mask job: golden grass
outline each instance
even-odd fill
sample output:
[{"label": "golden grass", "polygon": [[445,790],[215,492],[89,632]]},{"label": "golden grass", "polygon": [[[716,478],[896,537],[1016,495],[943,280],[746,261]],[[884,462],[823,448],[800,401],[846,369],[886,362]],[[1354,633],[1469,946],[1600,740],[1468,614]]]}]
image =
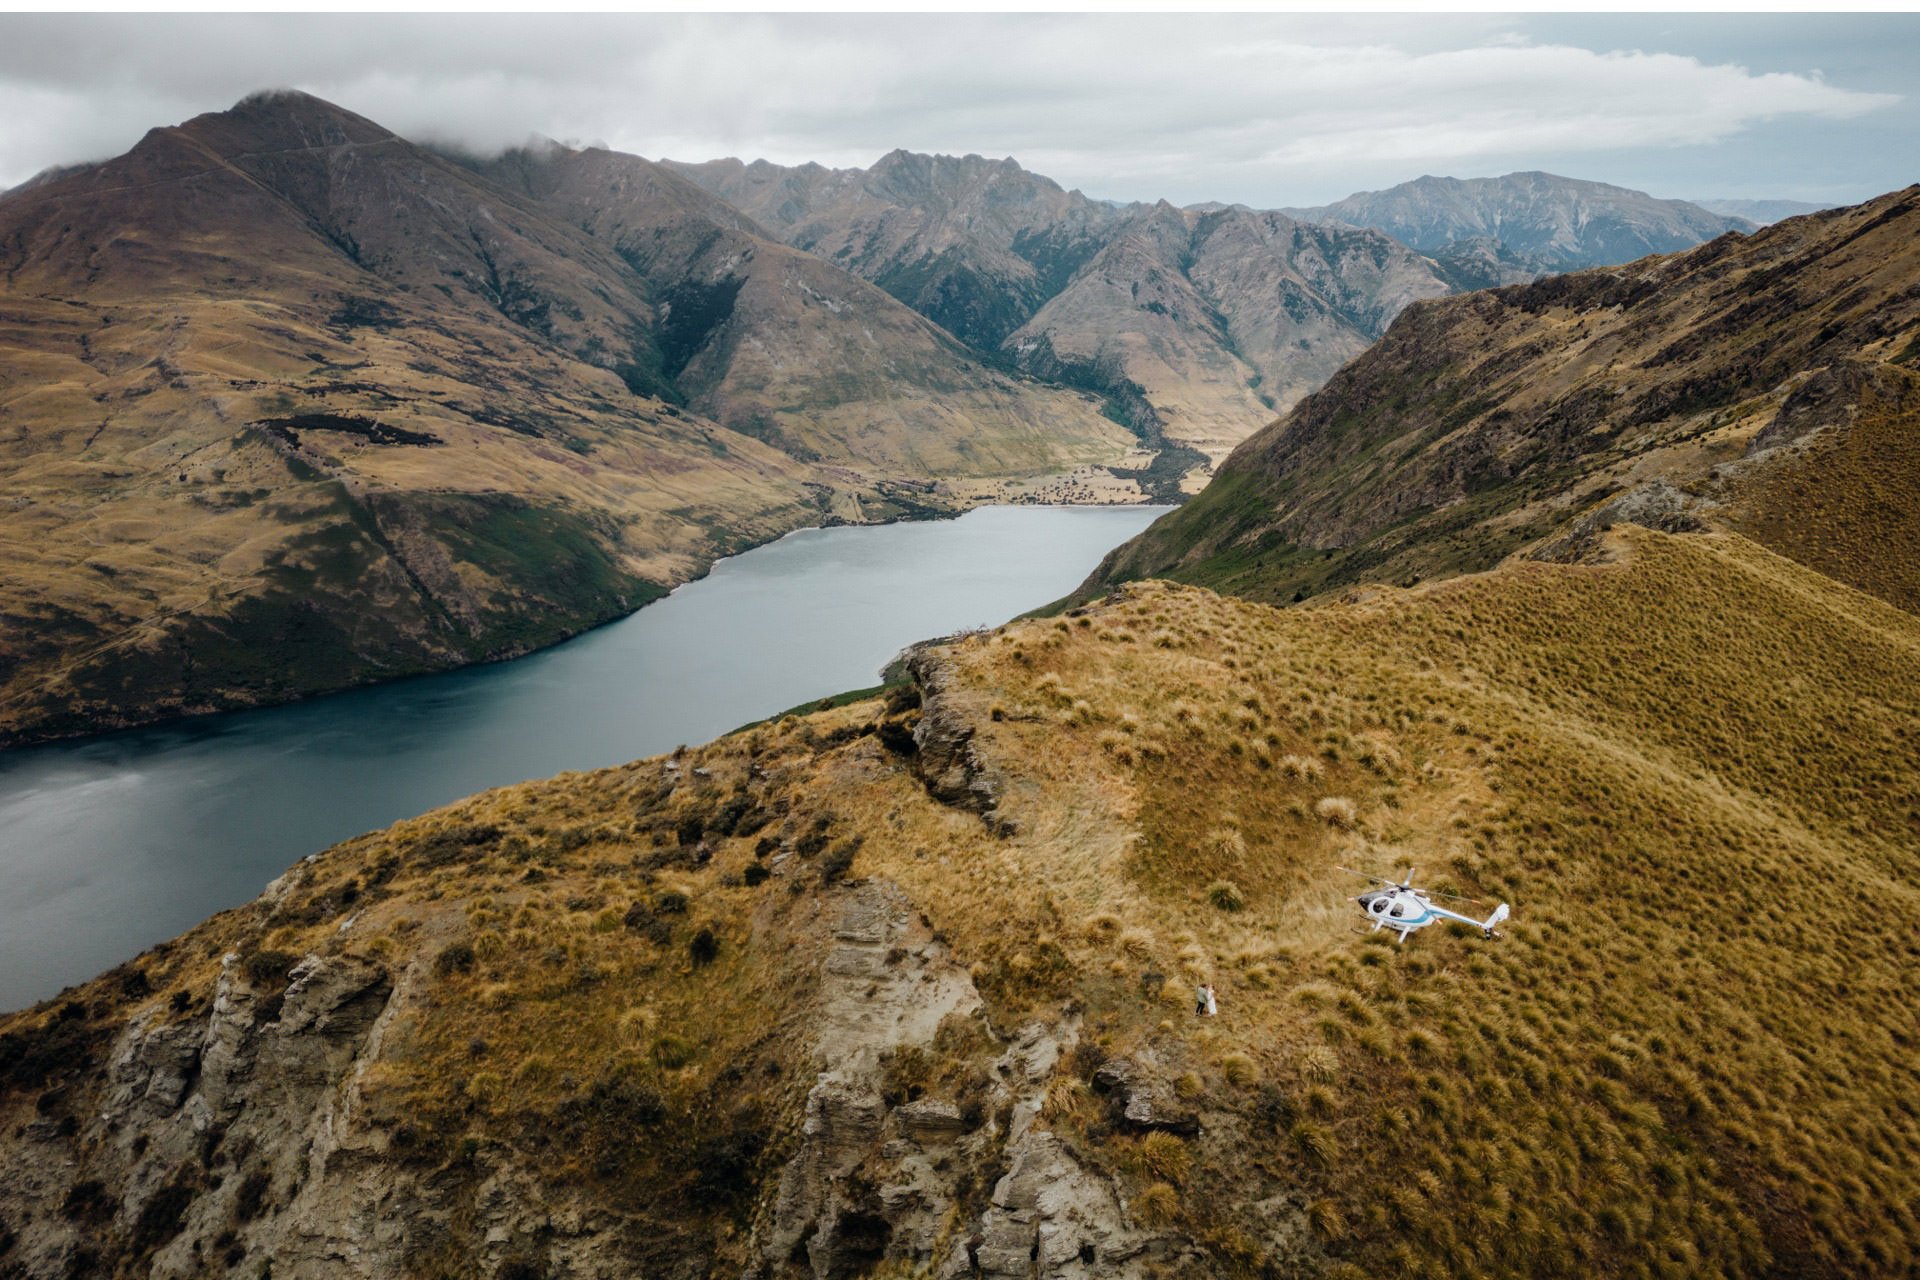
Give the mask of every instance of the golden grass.
[{"label": "golden grass", "polygon": [[[1751,1272],[1765,1259],[1800,1272],[1899,1274],[1916,1256],[1914,1068],[1894,1026],[1914,1009],[1900,976],[1916,953],[1903,931],[1920,809],[1920,625],[1731,535],[1680,539],[1625,529],[1612,536],[1623,563],[1596,568],[1525,564],[1359,604],[1280,612],[1152,583],[1093,610],[1093,629],[1034,622],[954,652],[968,683],[1010,710],[980,740],[994,765],[1019,780],[1005,806],[1024,831],[979,869],[997,891],[969,901],[903,864],[890,866],[967,945],[991,950],[1001,888],[1105,924],[1068,940],[1078,995],[1120,1052],[1134,1042],[1191,1068],[1209,1105],[1228,1107],[1233,1074],[1311,1101],[1284,1139],[1310,1173],[1331,1254],[1434,1273],[1660,1272],[1672,1241],[1698,1274]],[[1431,930],[1402,951],[1356,935],[1336,860],[1381,873],[1419,865],[1422,884],[1516,904],[1514,927],[1498,946]],[[1222,991],[1221,1029],[1247,1044],[1244,1065],[1188,1058],[1198,1036],[1115,974],[1204,970]],[[1074,748],[1124,721],[1170,744],[1161,761]],[[1247,900],[1243,914],[1204,910],[1208,885],[1228,872]],[[1385,1189],[1426,1174],[1419,1201],[1370,1211]],[[1241,712],[1253,711],[1281,766],[1265,769],[1243,744],[1256,727]],[[1121,629],[1179,636],[1165,649],[1099,642]],[[1866,919],[1836,906],[1865,896],[1900,904]],[[1229,811],[1246,853],[1227,858],[1216,835]],[[1233,957],[1277,943],[1257,982]],[[1043,716],[1064,690],[1084,708],[1068,721]],[[1227,1178],[1251,1197],[1259,1180]]]},{"label": "golden grass", "polygon": [[[812,1076],[805,1049],[829,848],[864,834],[850,873],[895,881],[977,979],[993,1027],[1073,1018],[1085,1042],[1048,1085],[1041,1120],[1118,1176],[1138,1218],[1203,1240],[1223,1275],[1308,1264],[1330,1275],[1907,1275],[1920,1260],[1920,1080],[1913,1052],[1914,850],[1920,827],[1920,621],[1732,535],[1675,537],[1621,528],[1606,566],[1524,564],[1354,603],[1281,611],[1160,583],[1138,586],[1076,618],[1024,622],[950,646],[950,712],[968,718],[1018,834],[995,839],[974,814],[939,805],[866,727],[887,713],[874,702],[783,720],[687,753],[712,778],[673,786],[658,761],[499,791],[340,847],[294,873],[297,886],[275,913],[229,912],[146,965],[161,1008],[177,989],[204,1003],[218,947],[352,951],[410,971],[430,998],[409,1007],[359,1088],[380,1124],[412,1128],[412,1159],[456,1162],[469,1139],[628,1209],[710,1229],[716,1258],[745,1260],[698,1189],[706,1136],[758,1135],[752,1174],[768,1187]],[[1419,866],[1421,884],[1515,906],[1503,942],[1432,928],[1400,948],[1361,933],[1338,862],[1381,874]],[[1086,1076],[1101,1055],[1149,1055],[1207,1127],[1195,1140],[1114,1131]],[[770,819],[756,836],[705,835],[706,864],[681,856],[679,834],[739,794]],[[1278,1196],[1307,1207],[1308,1254],[1268,1254],[1250,1207]],[[951,1089],[985,1044],[898,1068]],[[495,833],[438,865],[422,854],[477,823]],[[745,883],[763,837],[791,852],[764,884]],[[347,880],[363,886],[357,923],[340,935],[334,907]],[[1194,980],[1216,985],[1220,1018],[1192,1017]],[[686,946],[701,926],[720,940],[713,963],[695,966]],[[1165,744],[1160,752],[1102,750],[1105,734]],[[472,966],[433,974],[436,959],[464,943]],[[1220,910],[1208,890],[1230,880],[1243,909]],[[1315,812],[1328,796],[1351,804],[1344,826]],[[1102,637],[1176,634],[1169,648]],[[46,1010],[11,1018],[0,1031],[40,1025]]]},{"label": "golden grass", "polygon": [[1863,411],[1851,425],[1819,434],[1794,451],[1735,484],[1736,499],[1728,519],[1733,527],[1782,554],[1912,612],[1920,612],[1920,522],[1914,519],[1916,477],[1920,477],[1920,411],[1899,412],[1883,408]]}]

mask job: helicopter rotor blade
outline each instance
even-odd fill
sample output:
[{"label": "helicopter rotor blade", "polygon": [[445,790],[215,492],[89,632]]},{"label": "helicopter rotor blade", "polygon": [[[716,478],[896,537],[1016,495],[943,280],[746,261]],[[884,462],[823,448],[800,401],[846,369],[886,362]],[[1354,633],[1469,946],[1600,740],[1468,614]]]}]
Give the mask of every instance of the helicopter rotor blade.
[{"label": "helicopter rotor blade", "polygon": [[1390,880],[1342,866],[1336,866],[1336,870],[1359,876],[1375,884],[1400,887]]},{"label": "helicopter rotor blade", "polygon": [[1440,898],[1482,906],[1486,905],[1483,901],[1475,898],[1429,890],[1430,891],[1420,891],[1427,896]]}]

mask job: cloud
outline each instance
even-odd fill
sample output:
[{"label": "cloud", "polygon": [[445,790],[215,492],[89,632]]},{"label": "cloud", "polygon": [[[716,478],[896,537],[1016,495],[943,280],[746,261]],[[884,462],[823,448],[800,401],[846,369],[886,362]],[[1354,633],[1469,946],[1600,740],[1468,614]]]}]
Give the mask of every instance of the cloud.
[{"label": "cloud", "polygon": [[1306,204],[1427,172],[1481,173],[1501,167],[1576,167],[1582,155],[1707,146],[1784,121],[1845,121],[1895,105],[1899,96],[1830,84],[1815,72],[1765,72],[1668,52],[1614,51],[1532,39],[1501,17],[1418,18],[1277,16],[1151,17],[1017,16],[867,17],[723,16],[17,15],[0,17],[0,185],[19,181],[41,167],[124,151],[147,128],[225,106],[256,87],[304,87],[409,135],[492,149],[541,134],[694,160],[722,154],[864,165],[891,147],[1007,155],[1099,195]]}]

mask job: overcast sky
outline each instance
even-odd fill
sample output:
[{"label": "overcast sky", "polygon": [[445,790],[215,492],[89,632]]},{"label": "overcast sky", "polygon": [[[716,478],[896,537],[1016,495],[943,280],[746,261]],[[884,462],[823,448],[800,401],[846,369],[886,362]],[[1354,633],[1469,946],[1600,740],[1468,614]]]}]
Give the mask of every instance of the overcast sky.
[{"label": "overcast sky", "polygon": [[1097,197],[1312,205],[1430,173],[1466,177],[1537,168],[1683,197],[1781,197],[1846,203],[1920,180],[1920,16],[1707,15],[1517,16],[584,16],[355,16],[0,15],[0,189],[53,164],[101,158],[129,148],[146,129],[225,107],[256,88],[299,87],[410,136],[497,148],[537,134],[692,161],[723,155],[864,166],[891,148],[1006,156]]}]

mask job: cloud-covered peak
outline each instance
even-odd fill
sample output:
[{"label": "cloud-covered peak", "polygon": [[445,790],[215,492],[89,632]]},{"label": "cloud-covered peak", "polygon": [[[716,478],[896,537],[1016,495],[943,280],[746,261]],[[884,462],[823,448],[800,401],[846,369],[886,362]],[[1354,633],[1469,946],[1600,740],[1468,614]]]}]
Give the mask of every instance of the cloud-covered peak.
[{"label": "cloud-covered peak", "polygon": [[117,154],[153,125],[215,110],[264,83],[299,87],[414,137],[487,153],[522,144],[530,132],[694,160],[729,155],[862,168],[897,147],[918,155],[1005,157],[1101,197],[1303,205],[1400,182],[1416,172],[1572,171],[1649,189],[1816,196],[1815,184],[1864,194],[1903,182],[1895,157],[1911,153],[1915,106],[1899,90],[1912,81],[1920,18],[1631,16],[1578,21],[1490,16],[872,16],[146,15],[0,16],[0,187],[48,166]]}]

